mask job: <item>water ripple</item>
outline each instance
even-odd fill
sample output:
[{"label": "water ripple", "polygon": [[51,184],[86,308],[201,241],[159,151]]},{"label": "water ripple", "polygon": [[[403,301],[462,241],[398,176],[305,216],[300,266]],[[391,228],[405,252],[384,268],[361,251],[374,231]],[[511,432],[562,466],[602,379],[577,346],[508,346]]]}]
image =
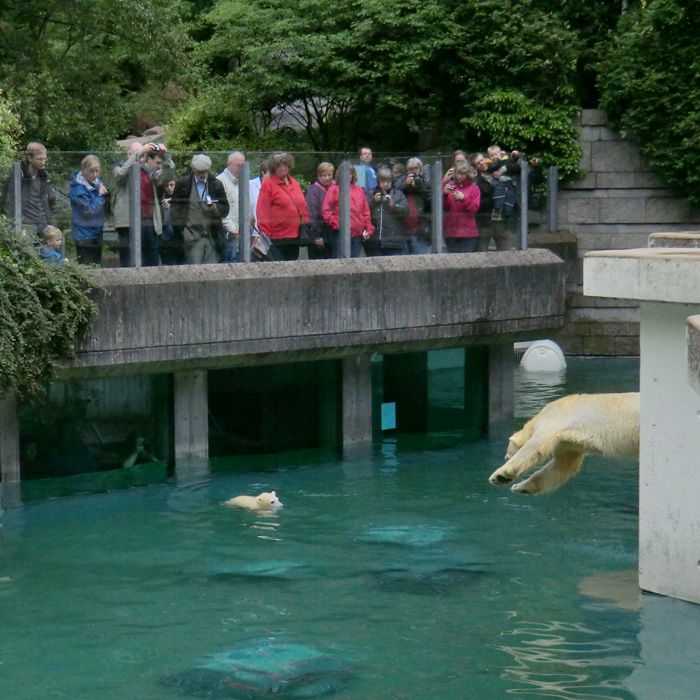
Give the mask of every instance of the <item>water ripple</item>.
[{"label": "water ripple", "polygon": [[[509,636],[526,637],[519,644],[498,646],[497,649],[510,655],[517,665],[507,667],[503,675],[509,680],[528,686],[508,689],[511,694],[556,698],[567,700],[634,700],[634,696],[620,686],[621,680],[628,675],[639,662],[635,660],[632,641],[618,638],[602,638],[600,633],[581,624],[555,621],[541,623],[523,622]],[[617,675],[618,679],[610,678]]]}]

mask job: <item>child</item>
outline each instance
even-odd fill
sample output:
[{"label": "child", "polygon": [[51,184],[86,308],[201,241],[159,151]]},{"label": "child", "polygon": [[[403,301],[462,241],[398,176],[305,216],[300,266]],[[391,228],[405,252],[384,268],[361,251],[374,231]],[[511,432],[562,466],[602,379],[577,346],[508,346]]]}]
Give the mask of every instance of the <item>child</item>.
[{"label": "child", "polygon": [[60,252],[63,241],[63,235],[60,229],[54,226],[50,225],[45,227],[42,233],[42,244],[38,251],[40,259],[47,263],[64,264],[64,259]]},{"label": "child", "polygon": [[517,190],[510,174],[519,171],[519,151],[513,151],[510,157],[503,151],[499,145],[492,145],[487,150],[488,171],[492,176],[492,183],[494,187],[494,207],[491,219],[498,220],[511,217],[517,198]]},{"label": "child", "polygon": [[370,257],[380,255],[398,255],[404,253],[405,243],[403,231],[402,219],[409,214],[409,209],[405,194],[394,187],[394,178],[392,170],[383,166],[377,173],[377,185],[370,193],[369,205],[374,231],[373,236],[366,241],[364,247],[366,256]]}]

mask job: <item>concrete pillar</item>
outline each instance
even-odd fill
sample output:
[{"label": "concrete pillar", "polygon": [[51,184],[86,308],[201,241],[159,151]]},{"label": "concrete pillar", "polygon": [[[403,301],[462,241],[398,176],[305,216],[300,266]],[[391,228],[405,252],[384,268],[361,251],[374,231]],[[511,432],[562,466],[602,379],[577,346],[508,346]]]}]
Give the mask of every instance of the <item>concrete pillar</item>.
[{"label": "concrete pillar", "polygon": [[474,441],[483,437],[487,434],[489,422],[488,396],[489,388],[489,352],[487,347],[483,346],[465,347],[464,378],[465,437],[469,441]]},{"label": "concrete pillar", "polygon": [[[697,427],[700,416],[700,398],[689,383],[686,353],[686,318],[700,313],[700,304],[642,302],[640,310],[640,379],[641,407],[639,522],[639,583],[643,590],[700,603],[700,508],[697,501],[700,490],[700,471],[697,464],[700,451],[700,432]],[[685,278],[687,284],[695,284],[692,279]]]},{"label": "concrete pillar", "polygon": [[0,464],[1,480],[3,484],[15,484],[20,482],[20,435],[18,409],[19,404],[17,392],[9,391],[0,398]]},{"label": "concrete pillar", "polygon": [[205,370],[178,372],[174,374],[174,448],[176,464],[180,460],[197,459],[204,460],[208,459],[208,407],[207,374]]},{"label": "concrete pillar", "polygon": [[371,355],[357,355],[342,359],[342,443],[343,449],[363,444],[372,444],[372,398]]},{"label": "concrete pillar", "polygon": [[514,413],[514,364],[513,342],[493,344],[488,347],[488,425],[490,434],[498,433],[505,429],[508,434],[512,433]]},{"label": "concrete pillar", "polygon": [[428,428],[428,356],[427,352],[412,353],[391,355],[385,355],[383,359],[384,388],[383,395],[383,402],[396,402],[396,427],[399,433],[426,433]]}]

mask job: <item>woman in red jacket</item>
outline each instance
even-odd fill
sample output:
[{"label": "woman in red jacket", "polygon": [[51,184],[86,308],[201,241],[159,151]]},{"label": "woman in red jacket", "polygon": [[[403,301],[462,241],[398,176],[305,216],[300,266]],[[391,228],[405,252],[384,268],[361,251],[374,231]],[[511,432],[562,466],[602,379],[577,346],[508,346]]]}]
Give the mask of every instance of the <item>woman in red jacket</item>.
[{"label": "woman in red jacket", "polygon": [[307,205],[301,188],[296,180],[289,174],[294,165],[294,159],[290,154],[279,153],[271,156],[267,162],[270,176],[262,181],[257,204],[256,214],[258,229],[268,235],[284,260],[297,260],[299,256],[298,234],[301,221],[309,223]]},{"label": "woman in red jacket", "polygon": [[[357,184],[357,175],[355,167],[350,164],[350,222],[351,244],[351,257],[358,258],[362,247],[362,242],[372,235],[374,227],[371,221],[369,208],[365,192]],[[339,174],[336,170],[336,184],[331,185],[325,197],[322,208],[322,216],[331,229],[330,238],[331,258],[340,258],[339,205],[339,187],[337,183]]]},{"label": "woman in red jacket", "polygon": [[478,231],[475,219],[475,213],[479,208],[481,195],[479,189],[474,182],[476,173],[466,161],[456,162],[454,169],[454,179],[450,179],[443,187],[443,206],[444,212],[443,233],[447,252],[452,253],[476,252],[478,242]]}]

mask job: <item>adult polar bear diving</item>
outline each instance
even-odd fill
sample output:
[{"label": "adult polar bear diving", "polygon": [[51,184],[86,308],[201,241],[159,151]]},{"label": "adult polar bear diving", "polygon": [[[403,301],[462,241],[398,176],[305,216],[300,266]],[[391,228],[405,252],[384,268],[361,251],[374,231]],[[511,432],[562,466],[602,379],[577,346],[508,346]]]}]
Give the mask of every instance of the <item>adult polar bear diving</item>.
[{"label": "adult polar bear diving", "polygon": [[586,454],[596,454],[608,457],[639,457],[640,425],[639,393],[618,393],[614,394],[579,394],[566,396],[548,404],[520,430],[510,437],[505,464],[494,472],[489,479],[492,484],[499,485],[509,484],[544,461],[552,454],[552,459],[527,479],[513,485],[511,489],[515,493],[535,494],[552,492],[577,473]]}]

